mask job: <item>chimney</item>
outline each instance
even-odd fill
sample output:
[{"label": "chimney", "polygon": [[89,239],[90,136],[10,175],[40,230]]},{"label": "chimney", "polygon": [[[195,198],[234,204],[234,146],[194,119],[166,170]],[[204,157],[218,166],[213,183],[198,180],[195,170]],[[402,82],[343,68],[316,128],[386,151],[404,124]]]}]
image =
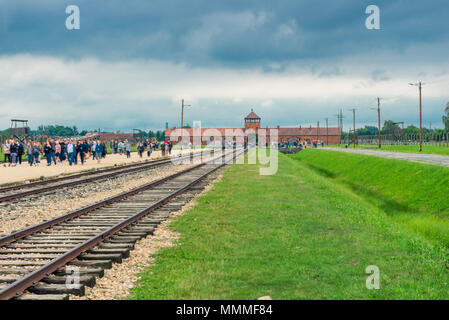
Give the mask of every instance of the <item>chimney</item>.
[{"label": "chimney", "polygon": [[280,126],[278,124],[277,127],[278,131],[280,128]]}]

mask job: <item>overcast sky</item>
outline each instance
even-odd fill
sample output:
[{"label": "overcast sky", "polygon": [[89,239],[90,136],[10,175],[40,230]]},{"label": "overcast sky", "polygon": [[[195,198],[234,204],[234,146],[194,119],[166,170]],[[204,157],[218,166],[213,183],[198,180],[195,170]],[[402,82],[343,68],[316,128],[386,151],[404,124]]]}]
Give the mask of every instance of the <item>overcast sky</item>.
[{"label": "overcast sky", "polygon": [[[162,129],[167,121],[170,126],[179,126],[181,99],[192,106],[185,109],[185,122],[201,120],[204,127],[243,126],[243,117],[253,109],[262,119],[262,126],[307,126],[329,118],[330,125],[336,125],[336,113],[343,108],[346,129],[352,122],[352,113],[347,110],[356,107],[358,126],[377,123],[377,113],[369,108],[375,106],[377,96],[382,97],[382,118],[418,125],[418,89],[407,84],[421,80],[426,83],[423,90],[424,125],[442,128],[441,116],[449,96],[449,8],[447,0],[313,0],[256,0],[252,1],[212,0],[90,0],[86,1],[44,0],[0,0],[0,128],[8,128],[11,117],[29,119],[32,129],[41,124],[75,125],[81,129],[93,129],[129,131],[133,128],[148,129]],[[380,7],[381,30],[369,30],[365,27],[366,7],[372,3]],[[66,6],[75,4],[80,8],[80,30],[66,30]]]}]

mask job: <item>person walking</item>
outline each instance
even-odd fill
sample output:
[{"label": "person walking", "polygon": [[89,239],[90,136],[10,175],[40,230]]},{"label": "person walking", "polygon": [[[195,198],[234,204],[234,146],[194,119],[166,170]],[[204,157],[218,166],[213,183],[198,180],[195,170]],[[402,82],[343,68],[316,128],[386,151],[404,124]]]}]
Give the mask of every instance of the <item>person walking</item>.
[{"label": "person walking", "polygon": [[152,143],[150,142],[148,144],[147,155],[150,159],[151,156],[152,150]]},{"label": "person walking", "polygon": [[126,154],[127,158],[130,158],[130,154],[131,148],[130,144],[128,140],[125,141],[125,146]]},{"label": "person walking", "polygon": [[103,147],[102,152],[102,158],[105,158],[107,153],[107,147],[105,142],[102,142],[102,149]]},{"label": "person walking", "polygon": [[55,142],[55,157],[59,163],[60,162],[61,162],[60,158],[61,150],[60,141],[58,140],[56,144]]},{"label": "person walking", "polygon": [[11,161],[12,166],[16,166],[16,163],[18,151],[18,146],[15,140],[10,140],[10,144],[9,148],[10,153]]},{"label": "person walking", "polygon": [[94,148],[95,148],[94,150],[95,156],[97,160],[97,163],[100,164],[101,162],[101,158],[103,150],[103,145],[99,142],[101,141],[96,141]]},{"label": "person walking", "polygon": [[32,152],[34,160],[34,165],[37,166],[40,162],[40,157],[42,150],[39,142],[35,141],[33,147]]},{"label": "person walking", "polygon": [[34,159],[33,158],[33,142],[31,139],[27,144],[27,150],[28,162],[30,166],[33,166]]},{"label": "person walking", "polygon": [[4,161],[5,163],[8,162],[10,166],[11,161],[10,154],[10,140],[5,140],[5,142],[3,146],[4,156]]},{"label": "person walking", "polygon": [[47,142],[45,146],[44,147],[44,154],[46,158],[47,162],[47,166],[51,166],[51,157],[52,149],[49,141],[47,139]]},{"label": "person walking", "polygon": [[144,150],[145,147],[144,147],[143,143],[139,141],[139,142],[137,146],[138,153],[140,157],[141,158],[142,158]]},{"label": "person walking", "polygon": [[119,154],[122,155],[123,155],[124,145],[123,141],[120,141],[118,145]]},{"label": "person walking", "polygon": [[22,157],[24,154],[24,146],[22,142],[19,142],[18,145],[18,154],[17,154],[19,166],[20,165],[22,164]]},{"label": "person walking", "polygon": [[89,146],[86,140],[84,140],[79,146],[79,152],[81,164],[83,165],[85,161],[85,157],[89,150]]},{"label": "person walking", "polygon": [[77,165],[78,163],[78,157],[80,150],[79,151],[80,145],[80,141],[77,141],[74,143],[75,147],[75,151],[74,164]]},{"label": "person walking", "polygon": [[51,161],[52,159],[55,165],[57,164],[56,159],[56,143],[53,139],[49,139],[51,148],[52,148],[51,157]]},{"label": "person walking", "polygon": [[61,148],[60,152],[60,156],[61,164],[66,158],[66,146],[65,142],[60,140],[60,148]]},{"label": "person walking", "polygon": [[68,143],[66,146],[67,154],[70,166],[74,163],[75,159],[74,160],[76,153],[76,146],[73,144],[71,139],[69,139]]},{"label": "person walking", "polygon": [[92,156],[92,160],[95,160],[95,153],[96,141],[91,141],[89,144],[90,151]]},{"label": "person walking", "polygon": [[90,140],[91,139],[87,139],[86,144],[87,142],[88,148],[88,152],[86,156],[86,158],[89,158],[91,154],[92,152],[93,154],[93,148],[92,150],[93,144]]}]

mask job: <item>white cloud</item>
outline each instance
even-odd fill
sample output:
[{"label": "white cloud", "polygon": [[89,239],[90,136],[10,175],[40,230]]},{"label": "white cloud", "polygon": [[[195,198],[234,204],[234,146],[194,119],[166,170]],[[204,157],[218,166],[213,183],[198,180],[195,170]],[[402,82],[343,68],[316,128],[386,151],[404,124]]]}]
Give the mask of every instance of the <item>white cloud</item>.
[{"label": "white cloud", "polygon": [[[195,106],[189,109],[190,116],[214,119],[219,123],[233,122],[238,116],[235,111],[245,114],[250,107],[257,107],[276,114],[265,114],[266,119],[283,113],[281,109],[292,110],[302,117],[312,113],[319,117],[329,116],[329,110],[337,109],[342,105],[367,104],[379,95],[396,105],[401,101],[415,101],[418,92],[407,84],[423,72],[434,81],[425,88],[426,99],[447,100],[448,73],[441,70],[449,70],[448,64],[435,67],[425,65],[412,69],[405,65],[388,66],[388,76],[376,81],[372,76],[379,66],[366,64],[351,64],[357,57],[340,62],[337,66],[342,71],[326,77],[320,76],[324,71],[336,68],[334,63],[323,64],[316,68],[291,64],[279,72],[265,73],[259,69],[194,68],[187,65],[153,60],[137,60],[122,62],[101,61],[96,59],[70,60],[42,56],[16,55],[0,57],[0,102],[2,106],[0,117],[0,127],[7,127],[9,119],[17,117],[31,120],[31,126],[35,127],[42,123],[58,123],[90,128],[103,127],[111,130],[129,128],[138,125],[149,127],[162,126],[165,121],[177,122],[180,102],[182,98]],[[313,106],[312,110],[292,108],[305,103],[309,106]]]}]

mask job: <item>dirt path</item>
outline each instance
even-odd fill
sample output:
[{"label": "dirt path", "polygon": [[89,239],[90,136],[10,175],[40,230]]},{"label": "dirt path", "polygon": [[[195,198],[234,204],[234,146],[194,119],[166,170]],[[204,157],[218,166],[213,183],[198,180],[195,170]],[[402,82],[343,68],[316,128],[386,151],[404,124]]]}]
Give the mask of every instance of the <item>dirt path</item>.
[{"label": "dirt path", "polygon": [[[6,164],[0,164],[0,185],[10,183],[33,179],[37,179],[41,177],[51,177],[63,174],[74,173],[87,170],[108,167],[118,164],[129,164],[135,162],[146,161],[150,159],[155,159],[161,157],[161,151],[154,151],[149,159],[145,152],[142,158],[140,158],[137,152],[132,152],[130,158],[128,158],[124,155],[114,154],[108,154],[105,159],[102,159],[99,165],[96,160],[88,159],[84,165],[79,164],[70,166],[67,160],[62,163],[57,163],[57,165],[52,164],[51,166],[47,166],[46,160],[41,160],[40,164],[37,166],[30,167],[28,162],[22,162],[22,164],[15,167],[10,167]],[[173,154],[177,152],[174,149]]]}]

